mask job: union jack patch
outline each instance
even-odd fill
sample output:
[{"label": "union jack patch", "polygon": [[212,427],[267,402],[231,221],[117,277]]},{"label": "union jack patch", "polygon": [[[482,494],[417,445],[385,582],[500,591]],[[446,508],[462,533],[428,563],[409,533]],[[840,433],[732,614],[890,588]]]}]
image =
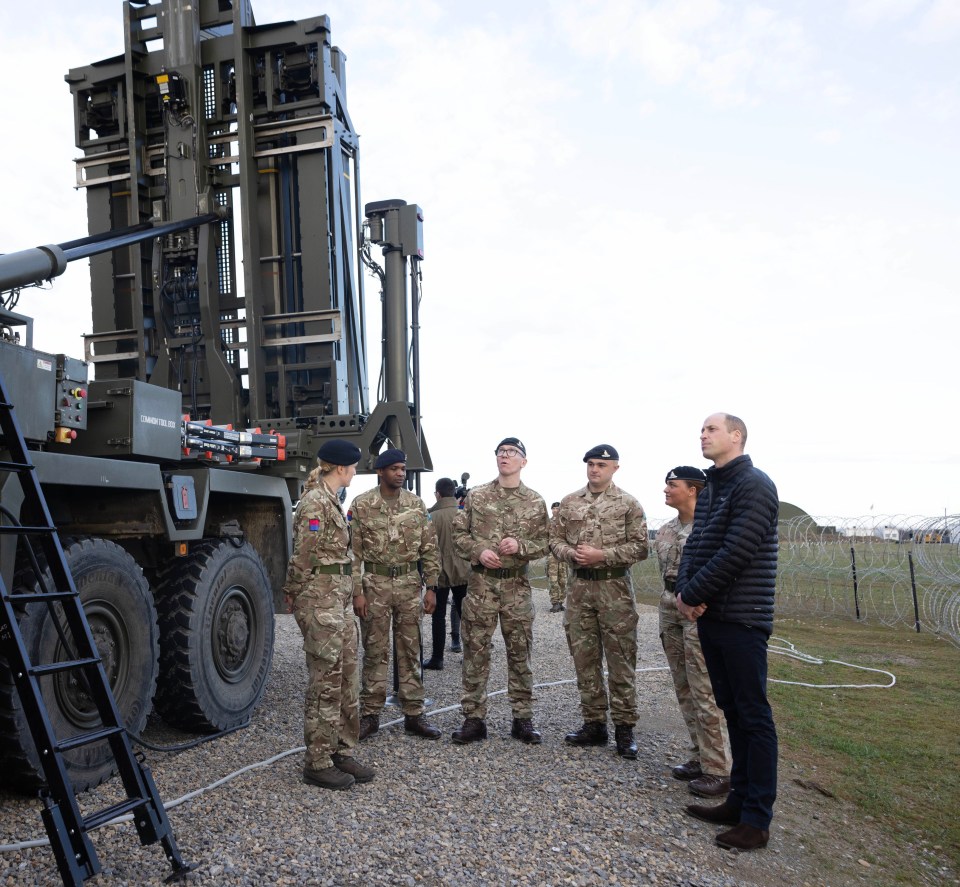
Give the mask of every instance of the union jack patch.
[{"label": "union jack patch", "polygon": [[320,528],[320,520],[316,518],[313,518],[308,520],[308,528],[310,532],[318,532]]}]

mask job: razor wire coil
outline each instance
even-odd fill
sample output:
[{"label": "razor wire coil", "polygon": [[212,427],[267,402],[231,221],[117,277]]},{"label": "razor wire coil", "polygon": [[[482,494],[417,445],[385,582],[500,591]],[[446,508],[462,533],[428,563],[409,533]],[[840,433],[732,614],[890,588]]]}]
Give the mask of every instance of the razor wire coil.
[{"label": "razor wire coil", "polygon": [[[779,523],[780,544],[776,602],[777,613],[853,619],[894,627],[916,627],[943,637],[960,647],[960,515],[945,516],[874,515],[849,518],[802,515]],[[654,556],[634,567],[633,574],[638,597],[644,599],[663,590]]]}]

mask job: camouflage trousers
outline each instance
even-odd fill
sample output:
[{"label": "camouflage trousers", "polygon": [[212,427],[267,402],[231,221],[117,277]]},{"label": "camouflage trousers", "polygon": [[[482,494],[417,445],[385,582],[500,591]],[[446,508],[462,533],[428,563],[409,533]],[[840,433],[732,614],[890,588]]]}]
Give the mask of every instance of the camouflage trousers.
[{"label": "camouflage trousers", "polygon": [[699,760],[704,773],[725,777],[730,771],[730,750],[725,720],[715,701],[698,634],[697,624],[682,617],[677,609],[675,592],[664,590],[659,604],[659,627],[660,637],[671,672],[680,709],[690,736],[693,759]]},{"label": "camouflage trousers", "polygon": [[392,626],[399,683],[398,689],[402,710],[405,715],[419,715],[423,713],[425,696],[421,673],[421,640],[420,623],[422,612],[420,575],[414,572],[395,579],[369,574],[363,576],[363,586],[367,604],[367,618],[360,621],[364,649],[360,698],[361,715],[379,714],[386,702]]},{"label": "camouflage trousers", "polygon": [[508,691],[514,718],[532,718],[533,680],[531,664],[533,613],[531,589],[526,577],[499,579],[475,572],[469,577],[467,594],[462,603],[461,638],[463,649],[462,679],[463,691],[461,702],[464,717],[487,718],[487,692],[490,670],[491,642],[498,620],[506,648]]},{"label": "camouflage trousers", "polygon": [[550,601],[552,605],[564,603],[568,578],[568,567],[566,563],[562,563],[554,555],[548,555],[546,572],[548,580]]},{"label": "camouflage trousers", "polygon": [[606,658],[609,689],[609,710],[614,724],[634,726],[637,719],[636,690],[637,636],[638,615],[629,578],[599,581],[582,580],[574,577],[568,593],[564,623],[569,648],[574,661],[584,721],[607,722],[608,701],[603,674],[603,659]]},{"label": "camouflage trousers", "polygon": [[358,742],[359,730],[359,688],[357,654],[358,650],[357,627],[352,605],[353,584],[350,576],[318,575],[294,599],[294,615],[304,638],[303,646],[308,674],[304,711],[305,765],[307,769],[323,769],[332,766],[331,755],[335,753],[349,756]]}]

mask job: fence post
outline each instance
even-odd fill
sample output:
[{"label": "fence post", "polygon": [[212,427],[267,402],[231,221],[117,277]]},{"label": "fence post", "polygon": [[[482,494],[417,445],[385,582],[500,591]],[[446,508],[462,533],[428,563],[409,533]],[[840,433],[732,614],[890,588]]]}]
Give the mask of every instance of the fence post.
[{"label": "fence post", "polygon": [[851,564],[853,583],[855,608],[856,618],[858,622],[860,619],[860,613],[858,595],[858,584],[856,567],[855,550],[853,545],[851,544],[850,550]]},{"label": "fence post", "polygon": [[914,564],[912,556],[912,552],[908,552],[908,558],[911,582],[913,600],[915,615],[915,624],[916,632],[920,633],[921,629],[919,617],[918,600],[917,595],[915,575]]}]

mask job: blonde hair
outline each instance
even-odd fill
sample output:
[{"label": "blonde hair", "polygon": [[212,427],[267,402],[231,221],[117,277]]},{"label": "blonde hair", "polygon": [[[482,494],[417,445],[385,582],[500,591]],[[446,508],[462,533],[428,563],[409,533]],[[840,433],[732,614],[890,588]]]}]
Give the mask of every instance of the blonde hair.
[{"label": "blonde hair", "polygon": [[319,486],[323,477],[335,471],[338,466],[318,459],[318,464],[309,474],[304,485],[304,492]]}]

